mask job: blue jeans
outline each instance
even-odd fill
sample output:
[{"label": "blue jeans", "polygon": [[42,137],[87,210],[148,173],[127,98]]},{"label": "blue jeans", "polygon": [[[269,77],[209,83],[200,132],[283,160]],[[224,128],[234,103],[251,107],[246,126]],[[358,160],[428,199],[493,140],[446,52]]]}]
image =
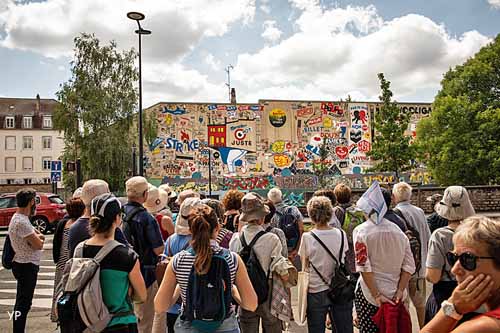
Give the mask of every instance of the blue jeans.
[{"label": "blue jeans", "polygon": [[[240,333],[238,322],[234,313],[230,317],[226,318],[222,324],[215,332],[220,333]],[[189,322],[181,319],[181,316],[179,316],[175,324],[175,333],[199,333],[199,331],[193,328]]]},{"label": "blue jeans", "polygon": [[333,304],[327,295],[328,291],[323,291],[316,293],[308,293],[307,300],[307,317],[308,331],[316,333],[325,333],[325,328],[326,314],[329,313],[332,324],[332,331],[338,333],[353,333],[352,312],[353,305],[351,301],[343,305]]}]

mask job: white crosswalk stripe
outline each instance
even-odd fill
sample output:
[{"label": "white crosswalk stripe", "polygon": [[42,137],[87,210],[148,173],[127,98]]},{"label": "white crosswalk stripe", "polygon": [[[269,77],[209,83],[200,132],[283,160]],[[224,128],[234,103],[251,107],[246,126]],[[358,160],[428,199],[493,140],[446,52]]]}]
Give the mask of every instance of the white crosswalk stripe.
[{"label": "white crosswalk stripe", "polygon": [[[36,287],[34,294],[32,305],[32,311],[48,310],[51,308],[56,265],[49,259],[53,256],[51,255],[53,235],[46,235],[46,240],[44,246],[43,260],[41,260]],[[0,266],[1,279],[0,277],[0,306],[14,307],[15,302],[17,282],[11,272],[8,272]],[[0,230],[0,255],[3,248],[4,238],[1,234],[3,230]]]}]

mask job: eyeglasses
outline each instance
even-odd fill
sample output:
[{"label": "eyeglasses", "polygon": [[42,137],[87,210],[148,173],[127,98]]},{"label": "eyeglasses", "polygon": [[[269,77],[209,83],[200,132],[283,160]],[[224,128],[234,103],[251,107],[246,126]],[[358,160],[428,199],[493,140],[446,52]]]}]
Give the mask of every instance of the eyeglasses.
[{"label": "eyeglasses", "polygon": [[459,260],[462,267],[465,269],[469,271],[474,271],[477,267],[477,259],[494,259],[494,257],[478,256],[475,255],[469,252],[465,252],[459,255],[456,254],[452,252],[447,252],[446,257],[448,262],[452,267]]}]

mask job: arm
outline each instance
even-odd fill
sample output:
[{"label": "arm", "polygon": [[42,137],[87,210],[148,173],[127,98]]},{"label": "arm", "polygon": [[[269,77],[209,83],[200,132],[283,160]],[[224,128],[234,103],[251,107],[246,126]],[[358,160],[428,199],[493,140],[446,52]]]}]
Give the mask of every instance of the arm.
[{"label": "arm", "polygon": [[394,305],[394,302],[386,296],[380,293],[380,292],[377,287],[373,272],[361,272],[361,273],[363,280],[369,289],[371,294],[379,306],[383,303],[389,303]]},{"label": "arm", "polygon": [[296,245],[294,249],[289,253],[289,257],[293,257],[292,258],[296,256],[300,247],[301,240],[304,230],[303,219],[301,218],[297,223],[299,231],[299,237]]},{"label": "arm", "polygon": [[154,302],[155,312],[159,313],[167,311],[176,301],[178,297],[174,297],[175,291],[177,284],[176,276],[173,270],[173,261],[171,261],[167,267],[164,277],[157,293],[155,297]]},{"label": "arm", "polygon": [[38,234],[35,232],[23,238],[33,250],[41,250],[43,249],[44,239],[43,235]]},{"label": "arm", "polygon": [[164,251],[164,246],[163,241],[159,227],[157,222],[152,215],[148,214],[148,220],[145,229],[147,239],[150,243],[156,256],[161,255]]},{"label": "arm", "polygon": [[128,276],[133,289],[134,295],[136,297],[141,301],[139,302],[145,302],[147,297],[147,292],[144,280],[140,270],[140,267],[139,260],[136,260],[136,261],[133,268],[130,272]]},{"label": "arm", "polygon": [[435,284],[439,282],[441,278],[442,273],[442,269],[432,268],[427,267],[426,272],[426,280],[433,284]]},{"label": "arm", "polygon": [[169,216],[163,216],[162,221],[161,219],[162,228],[167,231],[169,235],[171,235],[175,232],[174,227],[172,220]]},{"label": "arm", "polygon": [[257,296],[254,290],[250,280],[247,272],[246,267],[241,258],[238,256],[238,268],[236,274],[235,284],[238,290],[241,300],[240,306],[244,309],[250,311],[255,311],[258,305],[257,302]]},{"label": "arm", "polygon": [[53,239],[53,249],[52,247],[53,261],[56,265],[60,257],[60,252],[61,248],[62,238],[64,227],[67,221],[66,219],[62,219],[57,223]]},{"label": "arm", "polygon": [[407,288],[411,275],[409,272],[402,271],[400,277],[397,290],[392,300],[397,304],[400,302],[403,296],[404,290]]}]

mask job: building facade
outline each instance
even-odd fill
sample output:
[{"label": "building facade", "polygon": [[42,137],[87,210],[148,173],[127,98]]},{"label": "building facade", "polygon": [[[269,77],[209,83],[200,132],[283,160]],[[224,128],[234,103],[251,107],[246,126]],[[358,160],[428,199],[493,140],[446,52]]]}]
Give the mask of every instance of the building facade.
[{"label": "building facade", "polygon": [[[301,175],[312,175],[319,162],[326,166],[328,175],[336,176],[364,174],[374,163],[366,154],[371,150],[372,140],[375,135],[373,125],[374,115],[380,107],[380,103],[324,101],[302,101],[262,100],[254,104],[176,103],[157,103],[144,111],[155,115],[158,126],[158,137],[145,149],[146,161],[146,173],[149,178],[170,182],[174,179],[207,179],[211,164],[211,176],[231,181],[235,179],[253,179],[260,182],[266,177],[285,177]],[[431,114],[431,103],[399,103],[401,110],[412,114],[408,135],[416,136],[416,125],[421,118]],[[319,147],[325,141],[328,154],[326,159],[321,160]]]},{"label": "building facade", "polygon": [[53,113],[58,102],[52,99],[42,99],[38,96],[34,99],[20,98],[0,98],[0,184],[31,184],[50,183],[50,161],[59,159],[62,154],[64,147],[63,134],[53,128]]}]

